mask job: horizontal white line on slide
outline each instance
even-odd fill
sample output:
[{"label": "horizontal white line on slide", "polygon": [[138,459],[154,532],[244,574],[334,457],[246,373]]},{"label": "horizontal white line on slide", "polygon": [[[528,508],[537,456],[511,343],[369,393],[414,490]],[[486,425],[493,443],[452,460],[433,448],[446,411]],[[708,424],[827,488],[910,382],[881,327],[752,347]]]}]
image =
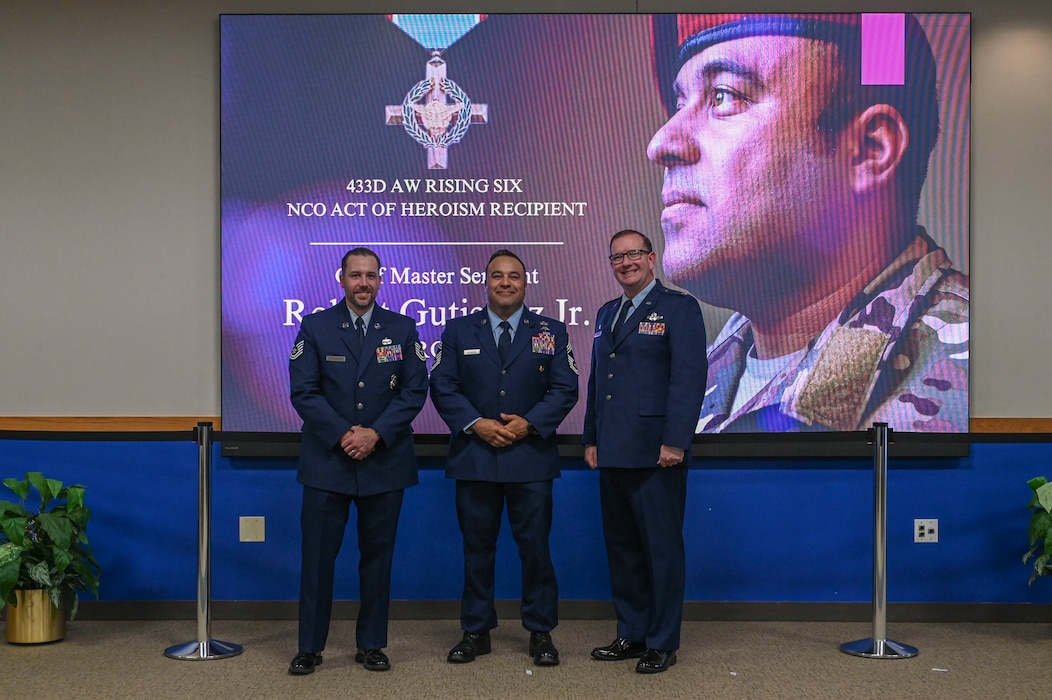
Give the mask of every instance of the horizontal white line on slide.
[{"label": "horizontal white line on slide", "polygon": [[437,241],[389,242],[342,242],[338,241],[328,242],[317,242],[311,241],[310,246],[346,246],[350,245],[369,246],[490,246],[499,245],[504,246],[508,245],[525,246],[561,246],[566,244],[562,241],[543,242],[535,241],[482,241],[474,242],[466,241],[456,242],[452,241],[442,242]]}]

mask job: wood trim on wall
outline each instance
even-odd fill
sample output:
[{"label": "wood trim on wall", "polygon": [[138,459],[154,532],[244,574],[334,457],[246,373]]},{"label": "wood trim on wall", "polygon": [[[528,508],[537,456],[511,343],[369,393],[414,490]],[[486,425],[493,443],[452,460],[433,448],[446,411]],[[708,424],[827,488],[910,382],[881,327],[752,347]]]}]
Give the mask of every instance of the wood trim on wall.
[{"label": "wood trim on wall", "polygon": [[150,416],[84,417],[78,416],[70,417],[48,416],[25,417],[0,416],[0,430],[5,431],[85,432],[159,432],[192,430],[199,422],[212,421],[214,430],[221,430],[221,418],[216,416],[180,416],[162,417]]},{"label": "wood trim on wall", "polygon": [[1039,418],[971,418],[969,430],[973,433],[1052,433],[1052,418]]},{"label": "wood trim on wall", "polygon": [[[222,430],[221,418],[217,416],[120,416],[114,417],[100,416],[94,417],[74,416],[70,417],[54,416],[0,416],[0,431],[88,432],[156,432],[192,430],[200,421],[212,422],[214,430]],[[970,433],[1052,433],[1052,418],[971,418],[970,423]]]}]

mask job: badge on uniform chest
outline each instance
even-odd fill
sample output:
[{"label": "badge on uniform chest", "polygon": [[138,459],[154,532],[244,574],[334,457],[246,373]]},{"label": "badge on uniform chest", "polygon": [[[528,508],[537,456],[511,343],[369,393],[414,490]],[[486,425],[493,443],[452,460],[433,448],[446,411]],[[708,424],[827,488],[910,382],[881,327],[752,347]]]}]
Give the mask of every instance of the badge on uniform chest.
[{"label": "badge on uniform chest", "polygon": [[542,332],[532,337],[532,352],[537,354],[554,355],[555,351],[555,335],[549,332]]},{"label": "badge on uniform chest", "polygon": [[665,335],[666,324],[663,322],[644,321],[639,323],[638,333],[642,335],[661,336]]},{"label": "badge on uniform chest", "polygon": [[377,363],[384,363],[396,361],[400,361],[403,359],[402,348],[401,344],[393,344],[375,348]]}]

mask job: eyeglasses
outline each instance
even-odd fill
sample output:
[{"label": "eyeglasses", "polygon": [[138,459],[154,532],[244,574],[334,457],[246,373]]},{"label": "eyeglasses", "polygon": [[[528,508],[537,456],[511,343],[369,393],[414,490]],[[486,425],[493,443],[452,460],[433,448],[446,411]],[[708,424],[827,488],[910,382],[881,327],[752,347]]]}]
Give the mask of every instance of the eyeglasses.
[{"label": "eyeglasses", "polygon": [[618,264],[627,257],[628,261],[638,261],[645,255],[649,255],[651,251],[640,249],[635,249],[620,253],[609,254],[608,258],[611,264]]}]

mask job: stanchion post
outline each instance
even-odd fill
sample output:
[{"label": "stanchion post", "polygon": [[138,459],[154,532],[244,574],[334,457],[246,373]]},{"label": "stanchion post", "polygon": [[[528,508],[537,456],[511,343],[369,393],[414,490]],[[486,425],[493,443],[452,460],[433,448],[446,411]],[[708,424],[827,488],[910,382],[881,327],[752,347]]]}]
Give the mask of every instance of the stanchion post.
[{"label": "stanchion post", "polygon": [[232,643],[211,639],[211,561],[210,557],[211,493],[212,422],[199,422],[194,431],[194,437],[198,447],[198,507],[199,513],[197,591],[197,636],[195,640],[167,648],[164,653],[167,657],[188,660],[208,660],[230,657],[242,653],[244,647]]},{"label": "stanchion post", "polygon": [[839,646],[844,653],[869,658],[893,659],[914,657],[919,653],[916,648],[886,638],[886,619],[887,587],[886,566],[887,558],[886,543],[887,521],[887,453],[891,431],[887,423],[875,423],[868,432],[870,441],[874,446],[874,536],[873,559],[873,637],[843,644]]}]

